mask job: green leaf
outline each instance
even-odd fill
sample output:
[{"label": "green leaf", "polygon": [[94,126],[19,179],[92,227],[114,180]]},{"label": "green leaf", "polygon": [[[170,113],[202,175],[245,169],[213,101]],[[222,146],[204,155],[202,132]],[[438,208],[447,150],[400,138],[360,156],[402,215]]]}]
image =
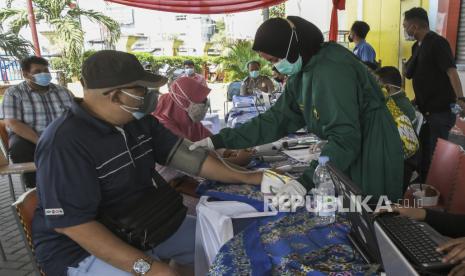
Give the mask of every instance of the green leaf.
[{"label": "green leaf", "polygon": [[82,16],[86,17],[91,21],[102,25],[106,27],[106,28],[109,33],[108,42],[112,47],[120,37],[121,33],[119,23],[107,16],[99,12],[91,10],[83,10],[79,8],[75,8],[68,11],[68,15],[72,17],[77,17]]},{"label": "green leaf", "polygon": [[11,55],[16,57],[19,59],[23,59],[21,58],[27,57],[32,49],[32,47],[31,43],[14,33],[9,32],[7,33],[0,33],[0,49],[2,49],[7,55]]}]

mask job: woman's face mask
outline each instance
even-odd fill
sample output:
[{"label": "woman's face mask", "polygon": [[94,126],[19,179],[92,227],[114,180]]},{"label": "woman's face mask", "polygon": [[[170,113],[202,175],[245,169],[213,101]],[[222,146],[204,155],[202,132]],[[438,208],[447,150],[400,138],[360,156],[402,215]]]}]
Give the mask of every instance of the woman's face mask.
[{"label": "woman's face mask", "polygon": [[187,110],[189,116],[193,122],[198,122],[202,121],[205,117],[207,112],[208,112],[209,104],[208,100],[204,103],[193,103],[191,102]]},{"label": "woman's face mask", "polygon": [[133,107],[126,105],[120,105],[121,108],[125,111],[131,114],[134,118],[138,120],[142,118],[146,115],[149,114],[155,110],[158,100],[158,93],[155,91],[150,91],[150,90],[146,88],[146,92],[144,96],[137,96],[123,90],[120,90],[121,92],[134,99],[142,103],[137,107]]},{"label": "woman's face mask", "polygon": [[199,122],[204,119],[206,114],[208,111],[209,107],[209,103],[208,99],[203,103],[196,103],[192,102],[186,94],[178,84],[176,82],[176,85],[179,89],[185,99],[189,102],[189,105],[186,109],[183,105],[178,98],[180,96],[175,93],[170,91],[170,94],[177,105],[188,113],[188,115],[192,121],[196,123]]},{"label": "woman's face mask", "polygon": [[294,34],[296,35],[297,40],[298,42],[298,39],[294,29],[293,28],[289,44],[285,58],[274,64],[275,68],[282,74],[289,75],[294,75],[300,72],[302,68],[302,58],[300,54],[299,55],[298,59],[293,63],[292,63],[288,61],[288,57]]}]

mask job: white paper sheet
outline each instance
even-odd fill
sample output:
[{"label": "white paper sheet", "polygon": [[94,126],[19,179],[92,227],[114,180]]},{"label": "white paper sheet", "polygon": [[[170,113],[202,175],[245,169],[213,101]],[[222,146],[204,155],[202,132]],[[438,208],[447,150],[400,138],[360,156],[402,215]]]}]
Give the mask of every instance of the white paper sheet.
[{"label": "white paper sheet", "polygon": [[202,196],[197,206],[197,217],[195,251],[195,276],[206,275],[210,266],[213,262],[220,248],[229,240],[234,236],[232,218],[245,218],[269,216],[276,215],[276,212],[257,212],[255,208],[245,203],[233,201],[215,201],[209,202],[207,196]]}]

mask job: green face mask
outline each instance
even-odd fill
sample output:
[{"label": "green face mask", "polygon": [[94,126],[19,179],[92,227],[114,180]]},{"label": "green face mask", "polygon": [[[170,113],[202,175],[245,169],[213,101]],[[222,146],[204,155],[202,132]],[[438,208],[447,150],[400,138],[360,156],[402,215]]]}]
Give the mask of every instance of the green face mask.
[{"label": "green face mask", "polygon": [[291,37],[285,58],[274,64],[275,68],[282,74],[288,75],[292,75],[296,74],[300,72],[302,68],[302,58],[299,53],[299,55],[298,59],[293,63],[289,62],[287,58],[289,54],[290,48],[294,34],[295,33],[297,41],[298,41],[297,35],[293,29],[292,31]]}]

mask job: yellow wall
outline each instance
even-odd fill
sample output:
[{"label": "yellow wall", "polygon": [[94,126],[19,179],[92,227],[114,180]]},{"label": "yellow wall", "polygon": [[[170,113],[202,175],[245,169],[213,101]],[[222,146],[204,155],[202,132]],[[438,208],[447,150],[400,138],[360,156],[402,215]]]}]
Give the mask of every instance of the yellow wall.
[{"label": "yellow wall", "polygon": [[[403,59],[407,60],[411,55],[411,50],[412,42],[405,41],[402,24],[404,11],[416,6],[421,6],[428,11],[429,7],[429,0],[363,0],[363,20],[369,24],[371,29],[367,37],[367,41],[372,45],[376,52],[377,56],[377,60],[381,61],[382,66],[394,66],[401,69]],[[347,29],[349,29],[354,21],[357,20],[358,0],[346,0],[347,20]],[[406,90],[409,97],[413,99],[413,91],[411,81],[406,81]]]}]

